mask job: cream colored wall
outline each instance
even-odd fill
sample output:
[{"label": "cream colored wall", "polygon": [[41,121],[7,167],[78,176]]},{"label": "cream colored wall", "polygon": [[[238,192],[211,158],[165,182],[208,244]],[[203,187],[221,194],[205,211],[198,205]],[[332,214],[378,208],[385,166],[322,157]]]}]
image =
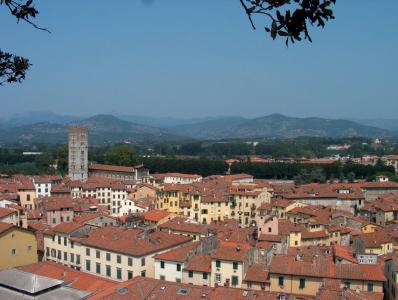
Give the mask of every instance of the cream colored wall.
[{"label": "cream colored wall", "polygon": [[[34,263],[38,262],[37,249],[37,242],[34,233],[15,227],[1,234],[0,235],[0,269],[11,268],[23,265]],[[12,253],[12,249],[16,249],[16,253],[14,256]]]},{"label": "cream colored wall", "polygon": [[[146,277],[155,278],[155,265],[153,256],[157,254],[165,252],[178,247],[178,246],[166,249],[140,257],[133,256],[121,253],[118,253],[93,247],[88,247],[77,242],[75,242],[72,249],[69,237],[67,235],[58,233],[53,241],[51,236],[45,234],[44,241],[45,252],[48,246],[50,249],[61,250],[62,254],[60,259],[51,257],[51,252],[49,257],[46,256],[46,260],[52,260],[69,266],[80,267],[82,271],[99,276],[106,277],[106,265],[111,266],[111,278],[117,281],[117,268],[121,268],[122,276],[121,282],[128,279],[128,271],[133,271],[133,276],[140,276],[142,271],[145,271]],[[96,274],[96,264],[97,262],[101,264],[101,274]],[[70,253],[75,253],[75,263],[70,263]],[[90,260],[91,268],[89,272],[86,268],[86,260]],[[106,260],[106,253],[111,253],[111,261]],[[133,259],[132,267],[128,265],[128,259],[129,257]],[[76,264],[76,255],[80,255],[80,264]],[[96,258],[96,250],[100,250],[100,258]],[[68,253],[68,260],[64,261],[64,252]],[[117,263],[117,255],[121,255],[121,263]],[[67,236],[67,245],[65,247],[63,237]],[[86,248],[90,248],[90,255],[86,255]],[[58,235],[61,236],[61,244],[58,244]],[[145,265],[141,265],[141,259],[145,259]]]},{"label": "cream colored wall", "polygon": [[292,247],[300,247],[301,245],[301,232],[291,232],[289,236],[289,246]]},{"label": "cream colored wall", "polygon": [[211,273],[208,273],[207,279],[203,279],[203,273],[201,272],[193,272],[193,278],[189,277],[189,271],[185,271],[184,269],[182,276],[182,283],[189,284],[191,284],[201,286],[210,286],[211,284]]},{"label": "cream colored wall", "polygon": [[[163,260],[155,259],[154,265],[155,271],[154,279],[160,279],[163,275],[164,279],[163,280],[174,282],[182,282],[182,271],[185,266],[185,262],[179,262]],[[161,268],[161,264],[162,260],[164,263],[164,268]],[[177,271],[177,265],[180,265],[180,271]]]},{"label": "cream colored wall", "polygon": [[340,232],[336,231],[337,232],[333,232],[329,233],[329,244],[336,244],[340,245],[341,243],[341,239]]},{"label": "cream colored wall", "polygon": [[[270,275],[271,289],[272,292],[281,292],[297,294],[315,296],[317,293],[322,283],[323,278],[319,278],[303,276],[302,277],[298,276],[272,274]],[[356,290],[357,288],[361,291],[367,291],[367,285],[368,281],[345,280],[341,280],[341,285],[339,286],[343,289],[345,281],[350,282],[350,290]],[[383,286],[381,282],[373,282],[373,292],[383,292]],[[300,284],[300,278],[305,278],[305,286],[302,290],[299,286]],[[283,287],[279,286],[279,276],[284,277],[284,283]]]},{"label": "cream colored wall", "polygon": [[270,291],[270,285],[269,283],[265,283],[263,287],[262,287],[261,283],[256,282],[252,282],[251,285],[251,287],[249,287],[247,282],[243,282],[242,284],[242,288],[244,289],[257,290]]},{"label": "cream colored wall", "polygon": [[[73,248],[70,240],[69,235],[65,234],[58,233],[53,237],[55,237],[54,242],[52,236],[48,235],[44,235],[44,240],[45,260],[49,260],[57,262],[69,266],[78,268],[82,266],[82,256],[81,249],[78,244],[74,243]],[[67,239],[67,246],[64,245],[64,237],[68,238]],[[75,254],[74,255],[74,262],[71,261],[71,253]],[[77,263],[77,256],[80,255],[80,264]],[[58,251],[61,251],[61,257],[62,258],[58,259]],[[52,254],[52,249],[56,250],[55,251],[55,258]],[[67,254],[67,260],[64,259],[64,255],[65,251]],[[58,237],[62,238],[61,239],[61,244],[58,243]]]},{"label": "cream colored wall", "polygon": [[233,269],[233,263],[234,262],[230,261],[221,260],[221,267],[219,268],[216,267],[216,260],[212,260],[211,267],[212,272],[211,273],[211,286],[215,286],[215,275],[216,273],[221,274],[221,281],[220,285],[224,285],[224,284],[228,278],[231,286],[232,286],[232,276],[238,276],[238,285],[234,286],[239,289],[242,285],[243,278],[244,274],[244,266],[242,262],[238,262],[238,269],[236,270]]},{"label": "cream colored wall", "polygon": [[365,248],[365,253],[369,253],[381,255],[389,253],[393,251],[393,247],[392,243],[387,243],[385,244],[381,244],[379,248]]},{"label": "cream colored wall", "polygon": [[[249,226],[252,221],[256,220],[255,216],[257,213],[257,209],[261,204],[263,202],[270,202],[271,194],[264,188],[258,196],[239,196],[235,195],[236,207],[231,207],[232,201],[220,202],[202,202],[199,195],[195,200],[195,195],[186,195],[179,192],[168,192],[160,191],[157,193],[156,204],[156,208],[166,210],[181,215],[188,216],[192,219],[194,219],[196,213],[198,222],[203,223],[209,223],[216,220],[223,220],[226,218],[231,218],[239,220],[241,219],[241,226]],[[192,205],[189,209],[185,208],[180,208],[179,204],[181,200],[191,200]],[[207,214],[202,214],[202,210],[207,210]],[[254,203],[255,208],[253,211],[251,208]],[[194,208],[196,204],[198,208]],[[247,219],[247,225],[246,222],[246,217]]]},{"label": "cream colored wall", "polygon": [[[315,296],[318,290],[322,283],[322,278],[302,277],[306,279],[305,286],[302,290],[299,287],[301,277],[292,276],[288,275],[283,275],[271,274],[270,277],[271,286],[270,290],[273,292],[280,292],[307,295]],[[279,276],[284,277],[284,286],[279,286]]]},{"label": "cream colored wall", "polygon": [[183,213],[183,212],[180,208],[180,200],[186,199],[186,195],[183,195],[181,192],[177,191],[163,191],[161,190],[156,194],[157,196],[155,203],[155,205],[157,209],[166,210],[170,212],[178,214]]},{"label": "cream colored wall", "polygon": [[21,225],[19,223],[20,220],[19,213],[18,211],[14,211],[13,213],[2,218],[0,218],[0,221],[5,223],[12,224],[17,226]]},{"label": "cream colored wall", "polygon": [[365,233],[370,233],[375,232],[375,231],[377,227],[377,226],[372,224],[368,224],[368,225],[362,227],[362,232]]},{"label": "cream colored wall", "polygon": [[128,198],[132,200],[149,197],[156,197],[156,190],[149,188],[146,186],[140,186],[142,187],[138,187],[136,192],[133,192],[128,194]]},{"label": "cream colored wall", "polygon": [[380,282],[368,281],[347,280],[346,280],[342,280],[340,286],[342,288],[344,288],[345,284],[346,281],[350,283],[350,289],[353,290],[359,289],[360,291],[364,291],[364,292],[368,291],[367,288],[367,286],[368,282],[371,283],[373,283],[373,292],[383,292],[383,284]]}]

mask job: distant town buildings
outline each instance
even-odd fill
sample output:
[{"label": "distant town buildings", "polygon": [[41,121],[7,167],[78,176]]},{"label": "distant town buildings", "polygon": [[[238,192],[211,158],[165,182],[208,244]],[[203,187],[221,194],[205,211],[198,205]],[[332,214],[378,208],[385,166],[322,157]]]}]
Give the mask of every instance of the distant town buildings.
[{"label": "distant town buildings", "polygon": [[[75,153],[80,152],[80,156],[69,157],[71,166],[83,162],[79,167],[70,169],[70,177],[18,175],[0,178],[0,299],[13,299],[10,295],[25,299],[45,298],[68,299],[209,299],[319,300],[340,299],[367,300],[396,299],[398,256],[398,185],[392,176],[378,175],[371,181],[338,182],[298,184],[292,181],[255,179],[251,174],[223,174],[204,177],[194,174],[172,173],[150,174],[144,166],[118,166],[87,163],[87,130],[71,126],[69,140]],[[251,156],[248,161],[259,163],[274,162],[312,164],[333,164],[337,159],[281,158],[274,160]],[[365,159],[358,159],[358,163],[373,164],[380,158],[371,156]],[[393,165],[395,157],[383,157]],[[240,160],[226,160],[230,166]],[[43,288],[37,281],[48,284],[48,289]]]}]

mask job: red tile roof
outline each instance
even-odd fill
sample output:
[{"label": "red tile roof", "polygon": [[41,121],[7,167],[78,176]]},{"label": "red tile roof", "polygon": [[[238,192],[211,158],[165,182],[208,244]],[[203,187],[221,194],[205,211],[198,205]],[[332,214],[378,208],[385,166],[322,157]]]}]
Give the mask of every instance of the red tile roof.
[{"label": "red tile roof", "polygon": [[4,233],[5,232],[14,227],[14,225],[12,224],[7,223],[3,222],[0,221],[0,234]]},{"label": "red tile roof", "polygon": [[86,237],[80,238],[73,238],[71,239],[84,245],[95,247],[115,252],[139,257],[181,245],[192,240],[192,238],[184,236],[166,233],[162,232],[144,233],[137,229],[130,229],[119,227],[102,227],[89,233]]},{"label": "red tile roof", "polygon": [[157,254],[153,257],[158,260],[174,261],[179,262],[184,262],[191,256],[196,252],[196,250],[200,243],[198,242],[194,242],[171,250],[158,254]]},{"label": "red tile roof", "polygon": [[206,234],[208,230],[206,225],[194,223],[187,218],[183,217],[177,217],[160,225],[159,228],[166,228],[174,231],[191,233],[200,234]]},{"label": "red tile roof", "polygon": [[41,199],[43,206],[44,210],[48,211],[55,210],[59,210],[63,208],[73,208],[73,203],[71,195],[66,197],[46,197]]},{"label": "red tile roof", "polygon": [[106,165],[104,164],[90,164],[88,167],[89,170],[109,171],[114,172],[134,173],[135,173],[136,168],[142,167],[142,165],[134,166],[135,167],[125,166]]},{"label": "red tile roof", "polygon": [[168,211],[164,210],[152,210],[143,214],[144,219],[147,221],[154,222],[158,222],[165,218],[169,216],[170,214]]},{"label": "red tile roof", "polygon": [[64,281],[70,283],[69,287],[81,290],[90,291],[88,292],[97,293],[103,291],[108,288],[113,288],[116,286],[117,282],[108,279],[93,275],[70,268],[57,263],[48,261],[45,261],[19,267],[17,268],[24,271],[42,276]]},{"label": "red tile roof", "polygon": [[253,179],[254,176],[249,174],[241,173],[237,174],[235,174],[223,176],[225,177],[225,179],[233,181],[237,180],[248,179]]},{"label": "red tile roof", "polygon": [[387,243],[391,243],[394,241],[391,237],[387,232],[380,230],[381,231],[377,231],[369,233],[364,233],[360,234],[355,238],[358,238],[362,240],[364,246],[368,248],[375,248],[379,247],[383,244]]},{"label": "red tile roof", "polygon": [[301,260],[297,260],[295,256],[285,255],[278,255],[273,258],[270,268],[270,273],[275,274],[279,274],[303,276],[342,279],[361,280],[372,281],[385,281],[384,273],[379,265],[341,264],[334,264],[330,256],[314,256],[313,261]]},{"label": "red tile roof", "polygon": [[218,248],[211,254],[211,258],[214,260],[220,260],[231,261],[244,262],[247,258],[248,252],[250,247],[249,244],[245,243],[232,243],[220,242],[220,244]]},{"label": "red tile roof", "polygon": [[177,177],[193,179],[198,179],[203,177],[201,176],[196,174],[192,174],[176,173],[160,173],[158,174],[153,174],[153,176],[157,179],[161,180],[165,178],[166,177]]},{"label": "red tile roof", "polygon": [[60,233],[69,234],[83,227],[84,225],[83,223],[75,222],[63,222],[51,228],[51,232],[55,232]]},{"label": "red tile roof", "polygon": [[265,283],[269,282],[268,278],[269,272],[265,265],[259,264],[254,264],[250,266],[249,266],[246,272],[246,274],[244,278],[244,281],[249,282],[247,281],[254,282],[258,282]]},{"label": "red tile roof", "polygon": [[210,255],[198,254],[192,257],[185,266],[184,270],[198,272],[205,272],[210,273],[211,271],[211,261],[212,259]]},{"label": "red tile roof", "polygon": [[[263,300],[278,300],[278,294],[276,293],[261,291],[253,291],[236,288],[218,287],[213,288],[204,286],[200,286],[170,282],[144,277],[136,277],[131,280],[126,281],[118,284],[117,287],[110,288],[89,298],[91,300],[132,300],[130,299],[139,300],[149,299],[158,300],[182,300],[186,299],[195,300],[225,300],[223,299],[240,300],[254,299]],[[306,300],[310,298],[307,297],[301,297]]]},{"label": "red tile roof", "polygon": [[340,288],[341,281],[336,279],[324,279],[321,287],[316,296],[316,300],[334,300],[338,299],[353,300],[383,300],[383,293],[374,292],[370,292],[356,291],[350,289]]},{"label": "red tile roof", "polygon": [[3,218],[8,216],[14,213],[16,213],[16,210],[14,210],[7,208],[0,207],[0,218]]},{"label": "red tile roof", "polygon": [[334,255],[336,258],[345,260],[355,264],[358,263],[356,258],[354,256],[353,249],[349,246],[333,245],[333,249]]}]

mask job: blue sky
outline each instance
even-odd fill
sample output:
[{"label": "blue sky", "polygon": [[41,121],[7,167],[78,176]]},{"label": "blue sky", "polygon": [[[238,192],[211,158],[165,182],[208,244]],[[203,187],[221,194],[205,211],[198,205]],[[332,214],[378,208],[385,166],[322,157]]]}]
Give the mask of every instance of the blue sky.
[{"label": "blue sky", "polygon": [[197,117],[221,115],[238,115],[253,117],[276,113],[297,116],[395,118],[398,110],[398,17],[398,1],[338,0],[335,9],[336,19],[330,22],[324,30],[312,29],[313,44],[306,42],[286,48],[282,40],[272,41],[261,28],[262,20],[257,18],[258,31],[253,31],[237,0],[155,0],[149,5],[140,0],[119,1],[86,0],[48,1],[40,0],[36,5],[40,13],[37,23],[52,30],[52,35],[39,31],[24,23],[17,24],[4,8],[0,7],[0,49],[29,57],[33,65],[22,85],[17,84],[0,87],[1,117],[19,112],[47,110],[70,115],[91,115],[99,113],[118,113],[154,116]]}]

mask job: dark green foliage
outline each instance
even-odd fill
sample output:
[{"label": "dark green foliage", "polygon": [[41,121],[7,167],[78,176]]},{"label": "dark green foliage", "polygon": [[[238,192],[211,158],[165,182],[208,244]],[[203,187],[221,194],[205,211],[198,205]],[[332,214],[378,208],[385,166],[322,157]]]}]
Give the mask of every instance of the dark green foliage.
[{"label": "dark green foliage", "polygon": [[269,19],[271,23],[270,26],[266,26],[265,29],[274,40],[278,36],[285,38],[286,46],[289,42],[301,41],[303,38],[312,41],[308,31],[308,25],[324,27],[327,21],[334,18],[333,11],[331,8],[332,4],[335,4],[336,0],[239,0],[244,8],[253,28],[256,29],[252,17],[254,15],[258,15],[263,16]]},{"label": "dark green foliage", "polygon": [[61,175],[63,175],[67,174],[68,170],[68,148],[66,145],[61,147],[57,150],[57,159],[58,171],[59,171]]},{"label": "dark green foliage", "polygon": [[128,144],[117,144],[109,149],[105,154],[105,163],[111,165],[132,166],[138,163],[138,158],[135,148]]},{"label": "dark green foliage", "polygon": [[158,158],[155,157],[151,158],[144,158],[143,161],[144,165],[149,169],[151,173],[179,172],[183,173],[198,174],[203,176],[207,176],[217,174],[225,174],[227,167],[226,163],[222,160],[214,160],[205,158],[195,159],[185,159],[163,158]]},{"label": "dark green foliage", "polygon": [[20,82],[25,79],[26,72],[30,66],[29,60],[25,58],[12,54],[5,52],[0,49],[0,86],[6,83]]},{"label": "dark green foliage", "polygon": [[294,180],[296,184],[306,184],[314,182],[319,183],[324,183],[326,182],[326,178],[322,169],[321,168],[311,169],[313,170],[308,170],[304,168],[300,170],[299,174],[294,177]]},{"label": "dark green foliage", "polygon": [[[26,73],[30,66],[29,60],[26,58],[5,52],[0,50],[0,86],[7,82],[7,83],[20,82],[25,79]],[[8,9],[11,14],[17,19],[17,22],[22,21],[21,20],[27,23],[40,30],[49,31],[36,25],[31,19],[35,18],[37,16],[38,12],[34,6],[33,0],[0,0],[0,8],[3,6]]]},{"label": "dark green foliage", "polygon": [[269,163],[265,164],[257,163],[236,163],[232,165],[232,173],[247,173],[252,175],[256,178],[271,179],[293,179],[302,182],[310,182],[311,180],[315,182],[323,182],[331,178],[339,178],[343,180],[347,178],[352,180],[352,173],[355,174],[355,178],[365,179],[374,176],[379,172],[387,172],[395,174],[393,167],[382,165],[375,166],[356,164],[351,163],[344,165],[342,165],[338,162],[328,165],[309,165],[297,163]]}]

